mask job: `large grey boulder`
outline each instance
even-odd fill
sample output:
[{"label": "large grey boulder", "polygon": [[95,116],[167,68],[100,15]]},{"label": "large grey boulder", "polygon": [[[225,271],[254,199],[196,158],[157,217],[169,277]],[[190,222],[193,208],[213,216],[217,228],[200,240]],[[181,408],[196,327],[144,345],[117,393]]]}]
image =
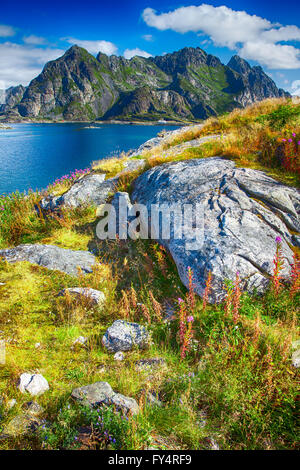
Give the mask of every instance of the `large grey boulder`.
[{"label": "large grey boulder", "polygon": [[105,203],[109,195],[114,189],[118,181],[117,177],[105,180],[105,174],[91,173],[77,180],[68,191],[61,196],[55,197],[50,196],[42,200],[40,204],[43,210],[53,210],[58,209],[62,206],[76,208],[83,205],[91,204],[96,206]]},{"label": "large grey boulder", "polygon": [[62,207],[77,208],[83,205],[93,205],[98,206],[105,203],[109,197],[111,193],[115,192],[116,187],[120,176],[125,173],[143,169],[146,163],[143,159],[134,159],[125,161],[123,170],[113,178],[105,179],[106,175],[97,173],[91,173],[80,178],[72,185],[70,189],[60,196],[54,196],[50,195],[41,200],[40,206],[44,211],[54,211],[59,209]]},{"label": "large grey boulder", "polygon": [[[293,253],[289,245],[295,243],[290,231],[300,232],[299,214],[300,208],[300,199],[298,190],[279,183],[262,172],[250,169],[236,168],[235,163],[218,157],[189,160],[160,165],[142,174],[135,182],[131,201],[146,205],[150,215],[152,204],[166,204],[170,206],[176,203],[192,205],[193,213],[186,217],[186,225],[194,228],[197,214],[199,229],[199,243],[189,245],[186,235],[180,239],[174,235],[173,225],[169,238],[163,238],[158,230],[154,231],[155,238],[168,248],[177,266],[180,277],[183,283],[188,287],[188,266],[193,270],[195,290],[198,294],[203,295],[209,270],[213,273],[211,302],[221,301],[224,296],[224,280],[229,279],[233,280],[238,272],[244,288],[251,292],[255,290],[260,292],[264,291],[269,282],[269,277],[273,271],[273,263],[277,237],[282,238],[282,252],[285,259],[284,268],[281,274],[285,277],[289,276]],[[175,218],[171,213],[171,222]]]},{"label": "large grey boulder", "polygon": [[51,245],[31,244],[24,244],[14,248],[8,249],[0,250],[0,258],[2,257],[10,263],[26,261],[45,267],[51,270],[57,270],[72,275],[78,275],[78,267],[85,273],[91,273],[94,265],[96,261],[96,257],[91,253],[87,251],[77,251],[66,249]]},{"label": "large grey boulder", "polygon": [[121,320],[116,320],[112,326],[108,328],[102,339],[102,342],[105,348],[110,352],[129,351],[135,348],[144,349],[148,347],[150,338],[149,334],[144,326],[138,324],[125,321]]},{"label": "large grey boulder", "polygon": [[74,389],[71,395],[73,399],[82,403],[93,407],[97,406],[106,405],[112,405],[119,409],[123,410],[127,413],[130,412],[134,414],[138,413],[139,409],[137,402],[133,398],[125,396],[121,394],[115,393],[109,383],[105,382],[96,382],[96,383],[78,388]]}]

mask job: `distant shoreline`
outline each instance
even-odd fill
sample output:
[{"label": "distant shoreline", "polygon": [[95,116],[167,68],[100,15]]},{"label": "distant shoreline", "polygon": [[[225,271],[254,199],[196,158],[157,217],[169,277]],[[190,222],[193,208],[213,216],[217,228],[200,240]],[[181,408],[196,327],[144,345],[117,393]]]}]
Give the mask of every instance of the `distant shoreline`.
[{"label": "distant shoreline", "polygon": [[167,121],[163,122],[155,121],[116,121],[118,120],[110,121],[77,121],[79,120],[73,121],[57,121],[41,120],[39,121],[23,120],[20,121],[1,121],[0,128],[2,123],[4,126],[14,124],[71,124],[69,123],[76,124],[87,124],[88,126],[100,124],[106,124],[139,125],[151,125],[151,126],[155,125],[166,126],[170,125],[183,126],[197,124],[200,122],[186,121]]}]

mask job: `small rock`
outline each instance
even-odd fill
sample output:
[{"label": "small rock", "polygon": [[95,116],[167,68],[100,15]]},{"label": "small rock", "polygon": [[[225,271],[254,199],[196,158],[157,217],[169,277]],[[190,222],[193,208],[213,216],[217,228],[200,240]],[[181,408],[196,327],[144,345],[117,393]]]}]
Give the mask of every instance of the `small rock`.
[{"label": "small rock", "polygon": [[146,403],[150,406],[156,406],[160,407],[162,406],[162,402],[158,399],[158,395],[156,392],[152,392],[148,391],[146,394]]},{"label": "small rock", "polygon": [[158,357],[153,357],[155,358],[143,359],[136,361],[135,366],[136,370],[140,371],[143,370],[149,370],[156,369],[162,367],[166,365],[166,361],[162,358]]},{"label": "small rock", "polygon": [[16,399],[12,399],[8,401],[7,405],[7,409],[10,410],[14,407],[17,403]]},{"label": "small rock", "polygon": [[67,288],[62,290],[58,295],[61,296],[66,294],[67,293],[76,298],[77,297],[83,297],[87,299],[90,303],[92,305],[103,305],[103,304],[105,300],[105,294],[101,291],[96,290],[91,288],[84,288],[76,287],[74,288]]},{"label": "small rock", "polygon": [[88,340],[89,339],[83,336],[78,336],[80,337],[76,338],[72,345],[72,349],[77,346],[86,346],[86,344]]},{"label": "small rock", "polygon": [[106,382],[96,382],[96,383],[78,388],[74,389],[71,395],[75,400],[83,402],[92,406],[96,406],[106,402],[112,397],[114,393],[111,386]]},{"label": "small rock", "polygon": [[299,368],[300,366],[300,349],[297,349],[292,355],[292,364],[295,368]]},{"label": "small rock", "polygon": [[40,395],[49,390],[49,385],[46,379],[40,374],[23,373],[20,377],[18,387],[21,393],[25,393],[25,391],[29,392],[31,396],[35,396]]},{"label": "small rock", "polygon": [[114,359],[117,361],[123,361],[125,357],[123,353],[120,351],[118,352],[114,355]]},{"label": "small rock", "polygon": [[35,348],[38,349],[41,347],[41,343],[37,342],[39,343],[35,343]]},{"label": "small rock", "polygon": [[138,404],[133,398],[127,397],[121,394],[115,393],[110,385],[106,382],[96,382],[96,383],[78,388],[73,390],[71,396],[76,400],[93,407],[102,405],[103,404],[109,405],[113,405],[121,409],[127,413],[130,411],[131,413],[136,414],[139,410]]},{"label": "small rock", "polygon": [[220,450],[220,448],[218,444],[213,438],[209,438],[209,446],[210,450]]},{"label": "small rock", "polygon": [[131,398],[132,397],[127,397],[121,394],[114,394],[112,398],[110,400],[110,404],[114,405],[127,413],[130,412],[133,414],[137,414],[139,411],[139,407],[135,399]]},{"label": "small rock", "polygon": [[111,327],[109,327],[103,337],[102,342],[105,348],[110,352],[128,351],[133,349],[136,347],[141,349],[145,349],[149,344],[150,337],[145,327],[140,325],[136,323],[127,322],[122,320],[116,320]]},{"label": "small rock", "polygon": [[36,417],[29,413],[21,413],[13,418],[8,424],[4,426],[3,430],[0,436],[0,439],[4,439],[8,437],[16,437],[22,435],[31,434],[37,431],[37,430],[41,425],[45,424],[45,420],[42,420]]},{"label": "small rock", "polygon": [[36,416],[42,414],[44,410],[43,409],[37,402],[31,401],[24,404],[23,407],[26,411],[32,415]]}]

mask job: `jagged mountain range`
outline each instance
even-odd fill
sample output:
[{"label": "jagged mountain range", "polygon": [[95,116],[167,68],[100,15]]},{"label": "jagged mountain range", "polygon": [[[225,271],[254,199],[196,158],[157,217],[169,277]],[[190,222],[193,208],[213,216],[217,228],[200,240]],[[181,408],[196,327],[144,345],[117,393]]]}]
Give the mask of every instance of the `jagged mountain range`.
[{"label": "jagged mountain range", "polygon": [[146,58],[136,56],[129,60],[122,57],[110,56],[100,53],[95,57],[82,48],[73,45],[63,56],[46,64],[40,75],[31,81],[28,87],[19,86],[9,88],[6,92],[5,103],[1,105],[0,111],[6,120],[33,119],[72,120],[93,120],[97,119],[108,120],[154,120],[159,119],[172,120],[196,120],[219,114],[270,97],[279,97],[290,96],[287,92],[278,88],[272,79],[258,66],[251,67],[245,60],[236,55],[232,57],[227,65],[222,64],[218,58],[208,54],[200,48],[187,47],[179,51],[161,56]]}]

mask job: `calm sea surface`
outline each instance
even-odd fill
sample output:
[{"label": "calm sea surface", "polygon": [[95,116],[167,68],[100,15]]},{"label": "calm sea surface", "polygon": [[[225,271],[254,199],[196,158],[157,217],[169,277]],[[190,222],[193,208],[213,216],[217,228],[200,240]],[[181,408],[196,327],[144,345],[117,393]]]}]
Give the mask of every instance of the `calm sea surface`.
[{"label": "calm sea surface", "polygon": [[0,194],[13,192],[17,190],[40,189],[44,188],[58,177],[65,175],[76,169],[83,169],[89,167],[92,161],[105,158],[121,152],[136,148],[148,139],[155,137],[157,133],[163,129],[169,130],[176,129],[178,126],[100,124],[95,128],[87,128],[85,123],[70,124],[12,124],[13,129],[7,130],[0,130]]}]

